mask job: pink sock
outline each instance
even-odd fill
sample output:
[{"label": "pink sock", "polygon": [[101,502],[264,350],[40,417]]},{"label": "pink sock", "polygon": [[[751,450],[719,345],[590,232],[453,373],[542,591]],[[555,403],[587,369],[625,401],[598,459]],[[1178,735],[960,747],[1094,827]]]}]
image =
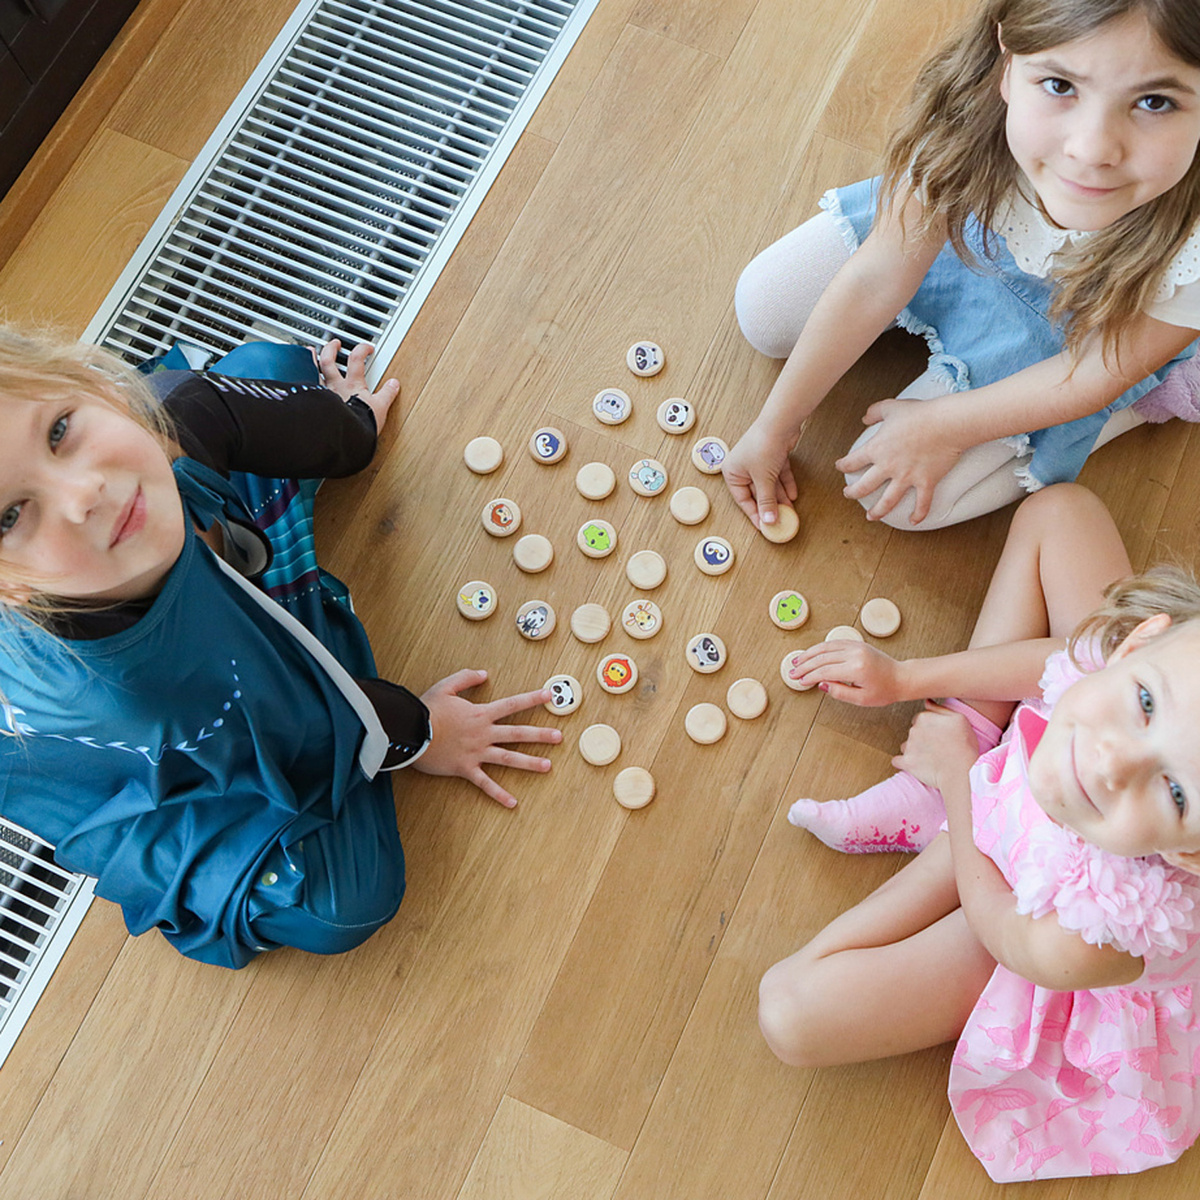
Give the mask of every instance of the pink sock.
[{"label": "pink sock", "polygon": [[[867,853],[891,851],[920,851],[933,840],[946,817],[941,793],[922,783],[909,773],[903,771],[849,799],[821,802],[808,799],[797,800],[790,808],[788,818],[792,824],[810,831],[828,846],[846,853]],[[975,710],[957,700],[946,699],[944,705],[966,716],[974,730],[981,755],[998,743],[1003,730]]]}]

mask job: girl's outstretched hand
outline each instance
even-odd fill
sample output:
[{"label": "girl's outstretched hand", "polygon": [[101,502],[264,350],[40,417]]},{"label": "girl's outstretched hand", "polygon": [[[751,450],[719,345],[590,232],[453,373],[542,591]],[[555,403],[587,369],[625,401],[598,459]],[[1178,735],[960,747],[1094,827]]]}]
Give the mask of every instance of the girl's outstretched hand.
[{"label": "girl's outstretched hand", "polygon": [[553,727],[501,724],[502,719],[550,701],[550,691],[543,689],[476,704],[459,694],[486,682],[487,671],[463,669],[433,685],[421,698],[429,709],[432,731],[431,743],[423,755],[411,765],[426,774],[461,777],[507,808],[515,807],[517,800],[484,772],[484,765],[504,766],[545,773],[551,769],[551,760],[503,748],[508,743],[556,744],[562,740],[561,731]]},{"label": "girl's outstretched hand", "polygon": [[830,642],[820,642],[799,656],[797,666],[789,671],[791,678],[804,682],[808,686],[816,686],[837,700],[860,706],[885,706],[906,698],[901,691],[902,665],[885,653],[864,643],[851,640],[837,640]]},{"label": "girl's outstretched hand", "polygon": [[978,743],[969,723],[962,714],[927,700],[925,710],[916,716],[899,754],[892,759],[892,765],[913,775],[921,782],[948,795],[947,782],[965,779],[979,756]]},{"label": "girl's outstretched hand", "polygon": [[725,481],[733,497],[756,528],[776,522],[778,505],[795,503],[798,491],[789,455],[793,443],[770,432],[756,421],[746,431],[727,455],[722,470]]},{"label": "girl's outstretched hand", "polygon": [[928,515],[936,485],[952,467],[966,447],[952,442],[938,415],[939,411],[935,401],[888,399],[872,404],[863,416],[864,424],[876,427],[873,437],[835,462],[835,467],[845,473],[863,472],[860,478],[844,489],[844,496],[860,500],[886,485],[882,494],[867,514],[869,520],[878,520],[890,513],[911,487],[917,493],[910,523],[919,524]]},{"label": "girl's outstretched hand", "polygon": [[352,396],[356,396],[370,407],[374,415],[377,433],[381,433],[389,411],[400,392],[400,382],[395,379],[386,380],[373,392],[366,380],[366,365],[374,350],[374,345],[362,342],[349,352],[346,372],[342,372],[337,363],[337,357],[341,348],[341,340],[334,338],[324,346],[316,358],[322,385],[348,401]]}]

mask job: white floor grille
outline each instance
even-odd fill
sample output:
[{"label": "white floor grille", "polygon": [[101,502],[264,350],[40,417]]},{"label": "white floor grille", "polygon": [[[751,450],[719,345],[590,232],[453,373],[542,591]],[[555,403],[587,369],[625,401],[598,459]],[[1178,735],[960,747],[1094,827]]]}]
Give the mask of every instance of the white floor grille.
[{"label": "white floor grille", "polygon": [[52,846],[0,818],[0,1065],[4,1061],[91,901],[92,880],[66,872],[54,862]]},{"label": "white floor grille", "polygon": [[161,353],[178,339],[220,354],[255,334],[316,345],[336,334],[349,343],[371,341],[379,348],[375,362],[384,367],[598,0],[304,0],[174,196],[85,335],[136,361]]}]

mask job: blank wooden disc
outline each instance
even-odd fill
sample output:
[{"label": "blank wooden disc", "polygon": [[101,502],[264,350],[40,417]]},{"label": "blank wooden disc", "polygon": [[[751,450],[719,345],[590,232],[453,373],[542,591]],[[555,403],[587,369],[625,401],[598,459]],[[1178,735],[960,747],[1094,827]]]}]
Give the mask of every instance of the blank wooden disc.
[{"label": "blank wooden disc", "polygon": [[726,732],[727,721],[723,710],[713,703],[699,703],[689,710],[685,718],[685,729],[689,737],[698,744],[711,744],[720,740]]},{"label": "blank wooden disc", "polygon": [[655,781],[649,772],[639,767],[630,767],[620,771],[614,780],[613,789],[614,796],[619,804],[628,809],[634,810],[643,808],[653,800],[656,789]]},{"label": "blank wooden disc", "polygon": [[787,505],[779,505],[777,511],[777,521],[772,524],[764,524],[760,525],[760,531],[767,540],[777,544],[785,543],[793,539],[799,531],[800,522],[798,515],[794,509]]},{"label": "blank wooden disc", "polygon": [[553,546],[545,536],[538,534],[529,534],[520,538],[513,549],[513,557],[516,564],[521,570],[530,573],[537,573],[549,567],[554,557]]},{"label": "blank wooden disc", "polygon": [[606,765],[614,761],[621,753],[621,738],[614,728],[605,724],[594,724],[585,729],[579,738],[578,747],[581,756],[590,764],[600,766]]},{"label": "blank wooden disc", "polygon": [[614,489],[616,482],[615,472],[606,463],[594,461],[586,464],[577,472],[575,483],[578,491],[587,499],[598,500],[606,498]]},{"label": "blank wooden disc", "polygon": [[877,597],[868,601],[863,607],[860,613],[860,620],[864,629],[873,636],[881,638],[891,636],[899,629],[901,622],[901,615],[897,606],[891,601],[883,597]]},{"label": "blank wooden disc", "polygon": [[830,629],[823,639],[824,641],[845,640],[857,641],[861,642],[864,640],[862,634],[852,626],[846,625],[839,625]]},{"label": "blank wooden disc", "polygon": [[678,522],[685,525],[694,525],[704,520],[710,511],[710,502],[706,493],[701,489],[694,486],[685,486],[675,491],[670,500],[671,513]]},{"label": "blank wooden disc", "polygon": [[576,608],[572,614],[570,623],[572,633],[579,641],[590,644],[599,642],[607,635],[611,627],[611,618],[606,609],[598,603],[586,603]]},{"label": "blank wooden disc", "polygon": [[727,691],[726,702],[733,715],[744,720],[755,719],[765,711],[768,705],[768,696],[765,686],[759,681],[751,677],[745,677],[734,682]]},{"label": "blank wooden disc", "polygon": [[626,576],[634,586],[643,590],[650,590],[659,586],[667,576],[667,564],[658,552],[651,550],[641,550],[632,555],[626,565]]},{"label": "blank wooden disc", "polygon": [[496,439],[489,436],[481,436],[471,440],[464,449],[464,461],[470,470],[477,474],[488,474],[496,470],[503,463],[504,455],[502,446]]}]

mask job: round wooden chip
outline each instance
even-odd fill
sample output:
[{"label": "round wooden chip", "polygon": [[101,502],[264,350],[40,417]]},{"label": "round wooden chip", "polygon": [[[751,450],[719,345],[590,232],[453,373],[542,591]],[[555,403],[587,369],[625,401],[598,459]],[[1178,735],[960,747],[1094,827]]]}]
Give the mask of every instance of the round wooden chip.
[{"label": "round wooden chip", "polygon": [[881,597],[877,597],[868,601],[863,607],[860,613],[860,621],[867,633],[880,638],[891,636],[899,629],[901,622],[901,615],[897,606],[891,600]]},{"label": "round wooden chip", "polygon": [[570,623],[572,633],[579,641],[590,644],[600,642],[608,633],[611,626],[611,619],[606,609],[598,603],[586,603],[573,610]]},{"label": "round wooden chip", "polygon": [[685,729],[689,737],[698,744],[711,744],[720,740],[726,732],[727,721],[723,710],[713,703],[699,703],[689,710],[685,718]]},{"label": "round wooden chip", "polygon": [[733,715],[744,720],[754,720],[765,711],[768,705],[768,694],[764,685],[752,676],[736,680],[727,691],[726,702]]},{"label": "round wooden chip", "polygon": [[495,439],[489,436],[481,436],[471,440],[464,449],[464,461],[470,470],[477,474],[488,474],[496,470],[503,463],[504,453],[501,444]]},{"label": "round wooden chip", "polygon": [[792,507],[785,505],[780,505],[777,510],[777,521],[772,524],[764,524],[760,525],[760,531],[767,540],[777,544],[785,543],[793,539],[799,531],[800,522],[798,515]]},{"label": "round wooden chip", "polygon": [[575,483],[578,491],[587,499],[598,500],[606,498],[614,489],[616,482],[615,472],[606,463],[594,461],[586,464],[577,472]]},{"label": "round wooden chip", "polygon": [[516,564],[521,570],[530,573],[537,573],[546,569],[552,563],[554,556],[553,546],[545,536],[538,534],[528,534],[519,539],[513,550],[513,557]]},{"label": "round wooden chip", "polygon": [[645,590],[650,590],[659,586],[667,576],[667,566],[665,560],[658,552],[651,550],[641,550],[632,555],[626,565],[626,576],[635,587]]},{"label": "round wooden chip", "polygon": [[580,754],[590,765],[602,766],[611,763],[618,757],[621,751],[621,738],[614,728],[606,724],[594,724],[585,729],[579,738],[578,747]]},{"label": "round wooden chip", "polygon": [[653,777],[648,771],[639,767],[630,767],[619,772],[614,781],[613,788],[614,796],[619,804],[628,809],[634,810],[642,808],[649,804],[655,795],[656,787]]},{"label": "round wooden chip", "polygon": [[695,525],[704,520],[710,511],[710,502],[706,493],[700,488],[693,486],[685,486],[675,491],[670,500],[671,513],[678,522],[685,525]]}]

